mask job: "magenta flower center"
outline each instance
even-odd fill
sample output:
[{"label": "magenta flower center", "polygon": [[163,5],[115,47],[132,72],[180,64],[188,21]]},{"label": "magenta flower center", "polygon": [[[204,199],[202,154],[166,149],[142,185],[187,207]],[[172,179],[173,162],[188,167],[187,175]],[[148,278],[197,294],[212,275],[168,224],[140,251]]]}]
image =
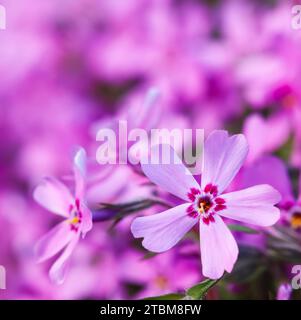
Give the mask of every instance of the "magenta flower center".
[{"label": "magenta flower center", "polygon": [[218,188],[212,184],[207,184],[204,190],[200,190],[192,188],[188,194],[188,197],[192,203],[187,210],[188,215],[193,218],[200,218],[206,224],[215,222],[214,215],[219,211],[226,209],[226,201],[222,198],[218,196]]},{"label": "magenta flower center", "polygon": [[198,199],[198,203],[197,206],[199,211],[205,213],[207,213],[213,205],[213,202],[212,202],[210,197],[208,196],[203,196],[205,197],[201,197]]},{"label": "magenta flower center", "polygon": [[70,222],[70,227],[72,231],[77,232],[78,232],[80,224],[81,224],[82,220],[82,215],[80,203],[79,199],[76,199],[75,204],[76,205],[71,204],[69,208],[69,213],[70,217],[68,220],[69,224]]},{"label": "magenta flower center", "polygon": [[293,201],[289,200],[291,201],[286,201],[278,206],[283,210],[287,211],[288,214],[290,218],[289,221],[288,221],[293,229],[300,229],[301,227],[301,204],[297,202]]}]

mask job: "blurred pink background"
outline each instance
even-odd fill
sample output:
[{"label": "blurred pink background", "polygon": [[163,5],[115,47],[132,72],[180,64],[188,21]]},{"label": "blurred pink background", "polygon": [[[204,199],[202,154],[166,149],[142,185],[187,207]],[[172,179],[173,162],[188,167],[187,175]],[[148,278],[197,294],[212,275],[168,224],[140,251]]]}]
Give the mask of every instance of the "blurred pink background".
[{"label": "blurred pink background", "polygon": [[[290,168],[294,192],[301,162],[301,30],[293,30],[291,25],[293,1],[281,0],[252,1],[226,0],[76,0],[0,0],[7,12],[7,29],[0,31],[0,262],[7,270],[7,290],[0,290],[0,299],[134,299],[184,290],[202,280],[198,244],[189,238],[170,251],[149,259],[143,259],[147,253],[132,236],[129,227],[134,216],[125,217],[114,229],[110,228],[112,221],[95,223],[93,229],[75,250],[67,279],[61,286],[53,285],[47,276],[51,262],[37,264],[33,255],[33,248],[38,239],[57,223],[57,219],[33,201],[32,191],[44,176],[53,176],[66,181],[71,172],[72,157],[77,146],[85,147],[90,160],[95,159],[95,128],[100,125],[110,125],[122,117],[132,121],[135,116],[134,108],[141,108],[148,88],[155,87],[160,91],[159,116],[153,125],[158,127],[193,128],[204,128],[206,134],[215,129],[226,129],[233,133],[244,132],[250,145],[250,152],[245,170],[235,183],[248,185],[254,177],[254,168],[261,170],[257,177],[269,180],[262,173],[272,169],[265,157],[276,156],[277,176],[275,184],[290,185],[286,171]],[[98,165],[94,170],[104,176],[94,185],[93,202],[119,203],[148,198],[154,191],[146,185],[143,177],[129,166],[113,168]],[[209,298],[264,298],[284,280],[289,281],[286,265],[281,265],[282,275],[269,283],[261,293],[255,293],[241,285],[225,283],[222,290],[213,292]],[[265,238],[254,236],[240,236],[240,240],[265,252]],[[133,215],[158,212],[158,206]],[[142,125],[148,130],[150,117]]]}]

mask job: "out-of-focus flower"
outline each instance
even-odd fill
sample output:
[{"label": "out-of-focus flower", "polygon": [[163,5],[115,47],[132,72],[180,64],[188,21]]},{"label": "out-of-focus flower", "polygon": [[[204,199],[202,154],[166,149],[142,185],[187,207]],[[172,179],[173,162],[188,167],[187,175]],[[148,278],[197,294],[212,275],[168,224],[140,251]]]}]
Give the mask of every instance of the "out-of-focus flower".
[{"label": "out-of-focus flower", "polygon": [[42,206],[52,212],[65,218],[65,220],[59,224],[43,237],[39,241],[35,247],[35,251],[39,262],[44,261],[52,257],[64,249],[61,255],[52,266],[49,272],[50,277],[54,282],[59,284],[64,281],[67,266],[69,259],[79,240],[80,236],[84,236],[92,227],[92,216],[90,211],[87,207],[85,201],[85,167],[86,155],[84,149],[80,149],[76,154],[74,158],[75,192],[75,196],[73,197],[67,187],[59,181],[53,178],[45,178],[43,182],[35,188],[33,196],[35,200]]},{"label": "out-of-focus flower", "polygon": [[[173,163],[167,165],[159,164],[152,164],[147,161],[142,161],[142,168],[147,177],[156,184],[185,201],[185,203],[154,216],[136,218],[133,222],[131,228],[133,234],[136,238],[143,237],[143,246],[150,251],[162,252],[172,248],[198,221],[200,228],[200,238],[203,274],[208,277],[214,279],[220,278],[225,271],[231,272],[238,255],[238,248],[235,240],[231,233],[222,220],[220,216],[261,226],[271,226],[279,219],[280,211],[274,205],[279,202],[281,198],[279,192],[269,185],[259,185],[236,192],[222,194],[238,172],[247,156],[248,146],[243,134],[229,137],[227,131],[215,131],[207,138],[204,148],[204,166],[200,186],[175,153],[169,146],[165,145],[163,151],[163,156],[168,154]],[[160,146],[155,146],[152,151],[159,155]]]},{"label": "out-of-focus flower", "polygon": [[[200,280],[200,270],[199,260],[195,257],[190,257],[174,252],[169,251],[144,260],[143,255],[133,250],[128,250],[120,259],[120,273],[123,282],[142,287],[138,294],[133,297],[136,298],[140,298],[151,297],[171,293],[182,291],[189,288]],[[183,275],[180,278],[179,274]]]},{"label": "out-of-focus flower", "polygon": [[290,284],[286,283],[284,283],[279,286],[276,299],[279,300],[289,300],[292,292],[292,286]]},{"label": "out-of-focus flower", "polygon": [[[91,127],[91,133],[94,136],[108,129],[115,133],[117,149],[109,153],[111,160],[116,161],[116,165],[105,164],[101,166],[94,161],[90,161],[88,169],[87,190],[87,200],[92,207],[102,202],[122,202],[132,201],[150,196],[150,188],[143,186],[146,178],[139,176],[140,166],[119,164],[119,159],[123,162],[128,160],[134,163],[139,163],[141,157],[149,152],[149,139],[145,140],[137,137],[137,141],[128,141],[125,137],[120,135],[119,128],[120,121],[126,126],[128,135],[133,130],[144,130],[148,138],[152,133],[152,138],[156,139],[155,131],[151,132],[152,129],[172,129],[176,128],[180,130],[189,127],[189,124],[184,117],[169,110],[162,109],[162,104],[158,101],[161,92],[155,87],[148,89],[142,100],[140,91],[136,94],[130,96],[123,104],[123,106],[116,116],[103,119],[94,123]],[[181,150],[183,141],[180,139],[174,139],[174,146],[176,150]],[[100,142],[99,150],[102,150],[102,142]],[[99,160],[103,160],[101,155],[105,153],[101,153]],[[106,162],[108,158],[106,154],[105,158]]]},{"label": "out-of-focus flower", "polygon": [[[248,163],[251,163],[260,157],[275,151],[282,146],[286,142],[289,137],[290,131],[290,124],[287,118],[282,116],[281,114],[275,114],[271,116],[267,119],[264,119],[261,115],[257,114],[253,114],[246,118],[244,123],[244,127],[243,131],[246,137],[250,147],[250,151],[247,160]],[[277,131],[272,129],[277,128]],[[273,134],[269,134],[272,132],[273,130]]]},{"label": "out-of-focus flower", "polygon": [[[297,61],[300,61],[300,33],[294,32],[290,29],[291,9],[288,3],[284,2],[271,11],[263,12],[261,29],[263,30],[255,35],[260,39],[256,49],[252,50],[249,49],[248,55],[242,56],[236,67],[236,80],[242,89],[243,96],[250,108],[260,111],[267,111],[266,128],[270,125],[277,126],[277,130],[263,143],[263,147],[273,140],[275,144],[269,146],[274,148],[269,151],[275,151],[275,147],[281,146],[291,135],[294,139],[293,144],[293,151],[290,158],[292,164],[299,167],[301,163],[300,143],[301,93],[298,83],[300,82],[300,68]],[[259,132],[263,133],[261,124]],[[279,137],[278,143],[275,143]]]},{"label": "out-of-focus flower", "polygon": [[247,187],[255,183],[267,183],[271,185],[281,193],[282,199],[278,206],[281,210],[282,213],[280,222],[290,226],[294,229],[301,229],[301,174],[299,178],[298,196],[295,198],[289,175],[285,164],[279,159],[273,156],[266,156],[259,159],[250,166],[245,168],[241,177],[241,185]]},{"label": "out-of-focus flower", "polygon": [[[94,123],[91,129],[92,135],[96,137],[97,141],[104,139],[103,134],[104,130],[111,130],[115,133],[116,141],[116,145],[118,145],[118,150],[108,150],[110,160],[116,163],[120,161],[123,163],[127,161],[128,152],[134,144],[134,142],[127,141],[124,136],[120,137],[119,126],[126,126],[126,132],[129,132],[134,129],[139,130],[144,129],[148,134],[152,128],[156,128],[160,120],[161,111],[158,102],[158,100],[160,93],[157,88],[150,88],[147,92],[142,102],[128,101],[123,109],[114,117],[103,119]],[[140,150],[147,152],[147,145],[142,141],[136,142],[135,143]],[[143,155],[136,155],[133,153],[128,155],[137,161]],[[101,156],[97,156],[99,161],[103,161]],[[102,147],[98,148],[101,150],[103,155]],[[108,157],[106,154],[106,162]]]},{"label": "out-of-focus flower", "polygon": [[[139,78],[150,84],[154,83],[159,86],[168,101],[173,101],[179,98],[188,101],[195,100],[201,96],[204,88],[204,79],[199,62],[201,35],[208,33],[209,22],[204,7],[199,5],[197,11],[194,3],[175,5],[171,0],[166,1],[141,1],[133,6],[133,2],[126,4],[135,15],[135,20],[126,14],[120,19],[114,19],[107,21],[110,26],[109,32],[103,37],[99,37],[98,41],[94,41],[91,47],[89,63],[94,72],[114,82],[134,78]],[[115,14],[117,6],[112,6],[107,12],[109,17]]]}]

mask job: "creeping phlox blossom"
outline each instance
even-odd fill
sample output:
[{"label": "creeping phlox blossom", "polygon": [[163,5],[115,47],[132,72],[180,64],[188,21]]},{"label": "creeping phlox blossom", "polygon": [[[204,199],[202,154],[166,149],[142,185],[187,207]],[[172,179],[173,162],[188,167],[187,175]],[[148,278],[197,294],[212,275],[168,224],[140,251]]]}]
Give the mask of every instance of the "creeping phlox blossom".
[{"label": "creeping phlox blossom", "polygon": [[53,213],[64,217],[65,219],[39,240],[35,247],[35,252],[38,262],[44,261],[52,257],[63,250],[62,254],[58,258],[52,266],[49,272],[50,277],[53,282],[60,284],[64,281],[67,266],[69,259],[79,240],[80,236],[84,236],[92,227],[92,215],[85,203],[85,185],[86,163],[86,154],[84,149],[79,149],[74,158],[74,162],[73,166],[75,181],[75,196],[72,195],[67,187],[59,181],[53,178],[45,178],[42,183],[37,186],[33,195],[35,200],[42,206]]},{"label": "creeping phlox blossom", "polygon": [[164,155],[174,160],[167,164],[153,164],[148,161],[142,161],[142,168],[146,176],[153,182],[172,194],[185,201],[185,203],[158,214],[150,216],[136,218],[133,222],[131,228],[134,237],[138,238],[143,237],[143,246],[147,249],[154,252],[163,252],[173,247],[195,224],[199,222],[202,266],[204,276],[214,279],[218,279],[223,275],[224,271],[231,272],[238,256],[238,246],[232,234],[220,217],[224,217],[260,226],[270,226],[277,222],[280,216],[280,210],[274,206],[281,198],[279,192],[269,185],[264,184],[251,187],[240,191],[222,194],[240,169],[248,153],[248,145],[243,135],[236,135],[229,137],[227,131],[215,131],[205,140],[204,151],[203,168],[200,186],[169,145],[157,145],[152,148],[151,154],[159,154],[161,149]]}]

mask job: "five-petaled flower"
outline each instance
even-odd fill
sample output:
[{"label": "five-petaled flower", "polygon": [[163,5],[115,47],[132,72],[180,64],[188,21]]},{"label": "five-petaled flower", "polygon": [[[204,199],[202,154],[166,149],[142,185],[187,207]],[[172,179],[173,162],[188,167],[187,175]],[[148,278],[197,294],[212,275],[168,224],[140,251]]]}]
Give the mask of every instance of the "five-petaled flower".
[{"label": "five-petaled flower", "polygon": [[65,219],[39,240],[35,247],[35,252],[38,262],[44,261],[54,256],[63,250],[62,254],[58,258],[52,266],[49,272],[51,280],[58,284],[63,283],[69,259],[79,240],[80,236],[84,236],[92,227],[92,216],[90,211],[85,204],[85,185],[86,163],[86,154],[84,149],[79,149],[75,155],[73,167],[75,180],[75,196],[73,197],[68,188],[58,180],[53,178],[45,178],[42,183],[37,186],[33,195],[35,200],[42,206],[48,210],[65,218]]},{"label": "five-petaled flower", "polygon": [[223,193],[240,169],[248,153],[248,145],[244,136],[240,134],[229,137],[227,131],[213,131],[205,142],[204,149],[203,169],[200,186],[177,156],[172,148],[166,145],[157,145],[152,148],[151,154],[159,154],[160,150],[174,160],[167,164],[153,164],[148,161],[142,161],[142,168],[146,176],[153,182],[172,194],[185,201],[185,203],[158,214],[150,216],[136,218],[130,227],[135,238],[144,238],[142,243],[145,248],[154,252],[164,252],[172,247],[199,221],[202,266],[203,274],[212,279],[218,279],[223,275],[224,271],[231,272],[238,256],[238,246],[232,234],[220,217],[224,217],[259,226],[270,226],[276,223],[280,216],[280,210],[273,205],[278,203],[281,197],[278,191],[269,185],[258,185],[237,192]]}]

